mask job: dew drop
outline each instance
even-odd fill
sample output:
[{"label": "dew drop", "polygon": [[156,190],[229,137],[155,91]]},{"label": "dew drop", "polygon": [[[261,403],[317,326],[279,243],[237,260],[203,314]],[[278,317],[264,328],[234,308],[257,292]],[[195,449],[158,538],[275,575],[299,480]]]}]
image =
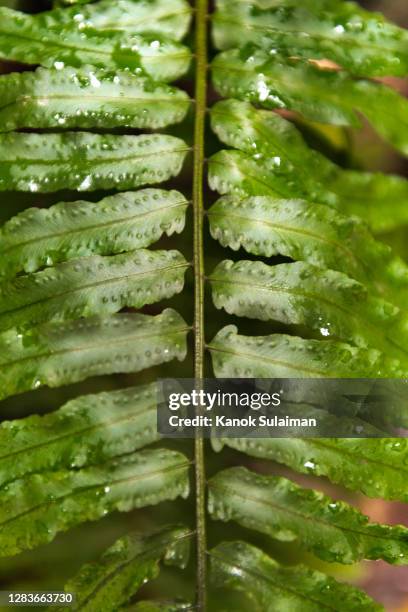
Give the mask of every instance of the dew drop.
[{"label": "dew drop", "polygon": [[[270,91],[264,80],[260,80],[257,85],[257,89],[258,97],[260,101],[264,101],[268,98]],[[264,75],[260,75],[261,78]]]},{"label": "dew drop", "polygon": [[28,187],[31,192],[37,192],[39,187],[37,183],[35,181],[31,181],[28,183]]},{"label": "dew drop", "polygon": [[99,80],[92,71],[89,73],[90,83],[92,87],[98,88],[101,86],[101,82]]},{"label": "dew drop", "polygon": [[92,179],[90,175],[89,175],[85,177],[85,178],[82,182],[78,187],[78,190],[85,190],[89,189],[92,183]]}]

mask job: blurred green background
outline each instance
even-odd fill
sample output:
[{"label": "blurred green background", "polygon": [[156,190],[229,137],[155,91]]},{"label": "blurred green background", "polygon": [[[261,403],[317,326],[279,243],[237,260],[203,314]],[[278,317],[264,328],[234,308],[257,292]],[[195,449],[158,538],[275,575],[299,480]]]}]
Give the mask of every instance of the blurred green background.
[{"label": "blurred green background", "polygon": [[[56,538],[53,543],[15,557],[0,560],[0,590],[60,590],[66,581],[85,562],[92,560],[118,537],[133,529],[143,531],[163,523],[180,522],[194,525],[194,503],[187,500],[123,514],[115,513],[96,523],[89,523]],[[408,612],[408,568],[394,568],[382,562],[361,563],[351,567],[324,564],[300,550],[295,544],[279,543],[229,525],[213,522],[209,526],[209,545],[221,540],[242,537],[261,546],[282,562],[292,564],[307,558],[308,563],[342,579],[348,580],[364,588],[391,612]],[[351,133],[341,129],[302,124],[300,128],[311,145],[318,147],[341,165],[408,175],[408,163],[380,139],[366,123],[360,131]],[[125,387],[169,376],[188,377],[192,375],[192,347],[185,363],[171,363],[134,376],[122,375],[92,379],[82,383],[52,390],[38,390],[1,402],[1,420],[23,417],[33,413],[46,413],[56,409],[68,400],[82,394]],[[262,472],[288,475],[295,481],[324,491],[337,498],[346,500],[358,506],[375,521],[408,524],[408,509],[401,504],[367,499],[330,484],[325,479],[298,475],[279,465],[248,459],[230,450],[218,456],[208,448],[207,468],[209,475],[223,467],[245,463]],[[140,597],[193,597],[193,566],[186,572],[164,568],[160,577],[143,588]],[[0,219],[1,223],[28,206],[48,206],[58,201],[78,199],[78,193],[63,192],[49,195],[1,193]],[[408,27],[408,0],[370,0],[360,3],[367,8],[380,11],[399,24]],[[191,261],[192,247],[191,212],[183,235],[161,241],[153,248],[176,247]],[[165,306],[173,306],[191,323],[192,317],[192,278],[189,274],[184,294],[166,302]],[[215,310],[207,298],[207,340],[232,319]],[[237,320],[242,333],[262,334],[285,330],[285,326]],[[406,230],[382,236],[399,254],[408,259],[408,227]],[[33,12],[49,8],[49,3],[41,0],[7,0],[0,4]],[[225,253],[206,235],[207,272],[211,270]],[[191,158],[179,178],[168,185],[181,190],[189,197],[191,192]],[[219,593],[209,609],[235,610],[235,598]],[[191,142],[193,117],[189,116],[183,124],[169,130]],[[408,96],[408,82],[400,79],[385,79],[389,84]],[[215,137],[207,131],[207,156],[220,147]],[[1,72],[21,70],[21,66],[2,63],[0,67]],[[96,201],[108,194],[99,192],[86,194],[86,199]],[[144,311],[153,314],[161,311],[164,304],[147,307]],[[192,442],[186,441],[180,443],[187,454],[192,455]],[[192,80],[187,78],[180,85],[192,92]],[[214,194],[206,193],[206,207],[214,200]],[[211,365],[207,363],[207,374],[211,375]],[[236,254],[229,252],[227,257],[238,258]],[[216,98],[211,92],[210,101]]]}]

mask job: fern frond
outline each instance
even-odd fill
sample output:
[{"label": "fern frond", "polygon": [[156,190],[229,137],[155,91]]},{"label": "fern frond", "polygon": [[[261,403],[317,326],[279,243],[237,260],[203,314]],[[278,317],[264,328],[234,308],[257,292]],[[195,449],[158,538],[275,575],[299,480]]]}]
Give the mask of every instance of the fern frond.
[{"label": "fern frond", "polygon": [[259,261],[235,261],[225,260],[218,265],[209,278],[212,288],[213,302],[217,308],[223,308],[230,314],[266,321],[274,320],[289,324],[302,325],[319,333],[323,337],[333,337],[364,348],[372,347],[400,361],[402,367],[408,372],[408,334],[408,327],[405,314],[388,302],[370,296],[364,286],[341,273],[299,262],[269,266]]},{"label": "fern frond", "polygon": [[[211,189],[223,195],[232,195],[240,197],[259,196],[290,198],[293,193],[293,185],[289,183],[284,171],[280,172],[281,159],[277,156],[271,157],[263,165],[254,155],[250,155],[243,151],[235,150],[220,150],[209,159],[209,182]],[[307,198],[307,193],[303,190],[296,193],[296,197]]]},{"label": "fern frond", "polygon": [[113,511],[127,512],[133,509],[156,504],[165,500],[173,500],[180,496],[187,497],[189,489],[188,472],[189,460],[179,452],[164,450],[141,451],[97,466],[87,467],[77,471],[56,471],[30,475],[7,484],[0,492],[1,505],[0,512],[0,556],[14,555],[26,549],[30,549],[53,540],[57,534],[83,522],[96,520]]},{"label": "fern frond", "polygon": [[[73,609],[91,612],[97,609],[108,612],[120,609],[124,606],[146,581],[156,578],[159,573],[159,565],[161,561],[184,568],[188,559],[192,532],[183,527],[169,527],[152,534],[143,536],[136,533],[129,534],[121,538],[105,551],[98,562],[83,566],[78,575],[69,581],[65,587],[66,592],[75,592],[77,596]],[[170,611],[191,609],[184,606],[171,607],[151,606],[147,602],[145,608],[141,603],[126,609],[132,609],[149,611],[158,610]]]},{"label": "fern frond", "polygon": [[100,189],[131,189],[142,185],[159,183],[165,181],[179,173],[189,148],[183,140],[169,135],[156,134],[133,136],[102,135],[83,132],[68,132],[63,134],[50,134],[46,135],[15,133],[0,135],[0,191],[11,190],[38,192],[51,192],[66,188],[81,191],[90,191]]},{"label": "fern frond", "polygon": [[120,0],[113,4],[108,0],[102,0],[94,4],[88,4],[79,10],[75,7],[64,9],[58,9],[47,12],[43,12],[37,15],[37,21],[48,28],[58,30],[64,25],[68,26],[74,25],[81,31],[88,29],[99,31],[112,31],[117,30],[130,33],[155,33],[168,36],[175,40],[181,40],[188,31],[191,18],[191,8],[187,0],[150,0],[146,2],[136,2],[132,0]]},{"label": "fern frond", "polygon": [[237,251],[241,246],[250,254],[268,257],[281,255],[322,267],[340,271],[370,287],[370,291],[402,307],[406,306],[408,299],[408,268],[405,262],[394,254],[390,247],[374,239],[362,221],[357,218],[345,216],[327,206],[307,202],[303,200],[281,200],[265,197],[255,197],[242,199],[234,196],[223,196],[207,212],[212,236],[224,246]]},{"label": "fern frond", "polygon": [[271,612],[275,610],[288,610],[295,612],[314,612],[328,609],[340,612],[347,610],[358,610],[362,612],[377,612],[383,608],[357,588],[338,582],[325,574],[298,566],[294,568],[280,565],[256,547],[243,542],[230,542],[220,544],[210,551],[210,556],[212,579],[217,587],[228,587],[243,592],[248,598],[247,605],[256,607],[263,612]]},{"label": "fern frond", "polygon": [[266,51],[250,46],[243,49],[235,49],[223,52],[214,59],[212,66],[213,83],[217,91],[224,97],[243,99],[271,109],[286,109],[300,113],[308,120],[337,125],[360,127],[361,123],[356,112],[363,114],[381,135],[403,153],[408,156],[408,101],[394,90],[374,81],[354,78],[344,71],[321,69],[315,65],[281,57],[276,55],[272,56]]},{"label": "fern frond", "polygon": [[0,426],[0,486],[24,476],[49,470],[76,469],[91,465],[101,464],[112,458],[132,452],[158,440],[156,411],[157,407],[157,384],[152,384],[79,397],[70,401],[55,412],[42,416],[35,415],[19,420],[3,422]]},{"label": "fern frond", "polygon": [[61,70],[39,68],[34,72],[13,73],[3,76],[0,80],[0,131],[6,132],[23,128],[117,128],[161,128],[183,121],[191,104],[188,95],[180,89],[123,71],[108,72],[91,68],[76,69],[67,67]]},{"label": "fern frond", "polygon": [[[325,141],[346,148],[347,131],[320,124],[360,127],[360,113],[399,151],[408,155],[408,103],[372,76],[405,75],[408,68],[408,32],[350,2],[315,0],[216,0],[214,38],[221,51],[210,67],[217,92],[239,99],[217,102],[210,112],[211,128],[226,148],[209,158],[209,186],[224,196],[207,211],[212,234],[223,246],[264,257],[267,261],[221,261],[210,276],[205,268],[203,221],[208,64],[212,55],[206,44],[209,0],[198,0],[194,7],[186,0],[53,0],[54,10],[29,14],[0,7],[0,57],[26,64],[0,81],[0,191],[26,191],[22,205],[37,192],[94,191],[99,202],[56,202],[60,196],[35,199],[39,207],[23,211],[0,228],[0,399],[44,386],[56,387],[116,373],[129,374],[126,384],[136,384],[134,373],[187,355],[187,332],[193,328],[195,381],[205,378],[205,282],[211,281],[214,305],[232,315],[281,325],[245,325],[259,336],[242,335],[232,324],[222,328],[208,345],[216,378],[338,378],[329,410],[312,379],[308,398],[297,387],[276,415],[314,417],[318,424],[310,439],[300,428],[279,430],[283,437],[212,437],[213,451],[226,447],[258,459],[274,461],[300,473],[323,478],[369,496],[408,502],[408,440],[386,437],[407,424],[405,389],[399,378],[408,377],[407,336],[408,266],[369,233],[396,230],[408,222],[408,182],[400,176],[343,169],[306,143]],[[84,566],[65,587],[78,598],[72,609],[149,612],[206,609],[206,554],[211,560],[216,585],[236,589],[250,598],[241,607],[267,612],[332,610],[355,612],[381,609],[366,594],[319,572],[282,565],[247,543],[227,542],[207,553],[205,506],[205,450],[198,430],[193,459],[168,449],[139,450],[160,439],[156,424],[157,384],[78,397],[45,416],[6,421],[0,427],[0,557],[52,542],[57,534],[90,521],[188,495],[190,467],[195,467],[197,592],[196,603],[143,600],[151,595],[137,592],[144,582],[157,576],[160,562],[186,566],[190,529],[172,527],[145,537],[132,533],[116,542],[95,564]],[[218,472],[209,482],[209,509],[213,518],[234,522],[282,542],[295,542],[322,560],[352,564],[363,559],[381,559],[394,564],[408,564],[408,528],[371,523],[355,508],[277,476],[261,476],[239,467]],[[180,175],[188,151],[194,152],[192,176],[193,259],[195,307],[192,326],[172,309],[157,315],[119,312],[127,308],[141,308],[177,294],[183,287],[189,238],[176,250],[145,250],[156,241],[184,229],[188,200],[179,192],[149,188],[115,195],[111,192],[155,185]],[[387,378],[388,410],[343,393],[341,378]],[[182,90],[165,84],[187,74],[193,53],[182,43],[195,8],[195,100]],[[194,109],[194,131],[188,122],[170,132],[190,139],[150,132],[182,121]],[[383,384],[363,379],[358,389],[383,392]],[[99,387],[113,389],[114,381],[97,381]],[[190,297],[178,298],[187,313]]]},{"label": "fern frond", "polygon": [[[249,154],[256,161],[260,162],[270,157],[274,161],[277,171],[291,179],[289,187],[293,191],[302,191],[312,197],[315,201],[334,206],[336,202],[336,196],[331,189],[330,180],[341,170],[336,165],[320,153],[310,148],[306,143],[298,129],[286,119],[275,113],[256,108],[247,102],[231,99],[227,99],[216,103],[211,109],[210,116],[212,129],[223,143]],[[315,164],[319,164],[318,170]]]},{"label": "fern frond", "polygon": [[[211,187],[222,194],[232,193],[242,196],[256,196],[263,195],[287,198],[301,198],[335,207],[341,212],[362,217],[376,231],[386,231],[407,223],[408,183],[401,177],[376,173],[343,170],[321,154],[309,148],[296,128],[288,121],[275,113],[256,109],[248,103],[235,100],[226,100],[216,104],[211,111],[211,125],[220,140],[239,151],[220,151],[210,158],[209,181]],[[389,201],[393,201],[393,215],[389,214]]]},{"label": "fern frond", "polygon": [[234,520],[243,526],[261,532],[283,542],[296,541],[322,559],[329,562],[354,563],[363,559],[383,559],[392,564],[408,564],[408,528],[400,526],[392,526],[369,523],[368,518],[352,507],[342,502],[334,500],[319,492],[302,488],[285,478],[273,476],[262,476],[241,467],[227,469],[219,473],[209,481],[209,511],[213,518],[224,521]]},{"label": "fern frond", "polygon": [[[212,189],[223,195],[229,194],[240,197],[263,196],[288,199],[293,197],[305,199],[314,202],[324,203],[303,190],[295,189],[290,176],[296,172],[294,168],[287,174],[287,166],[281,164],[281,157],[272,155],[264,161],[258,159],[251,154],[236,150],[220,150],[209,159],[209,182]],[[333,183],[333,188],[341,192],[341,196],[334,199],[340,202],[336,208],[344,214],[355,215],[364,219],[375,233],[387,232],[406,225],[408,220],[407,206],[408,190],[407,183],[400,177],[349,171],[348,178],[355,183],[355,189],[346,178],[342,184],[340,174]],[[395,207],[395,215],[390,216],[388,206],[391,198]]]},{"label": "fern frond", "polygon": [[96,315],[106,315],[115,313],[126,307],[139,308],[162,300],[182,291],[184,284],[184,275],[189,265],[179,251],[152,251],[141,249],[109,257],[97,256],[85,257],[50,268],[0,284],[0,332],[13,327],[23,329],[48,321],[60,321]]},{"label": "fern frond", "polygon": [[237,328],[232,324],[220,330],[209,344],[215,376],[219,378],[346,378],[395,378],[404,377],[405,370],[398,361],[389,359],[377,350],[357,348],[348,344],[335,341],[322,341],[277,334],[254,337],[239,335]]},{"label": "fern frond", "polygon": [[191,53],[188,48],[170,38],[154,33],[140,34],[108,30],[100,31],[86,27],[82,28],[71,20],[64,24],[53,23],[52,12],[44,20],[41,14],[31,15],[0,6],[0,57],[9,60],[51,67],[62,68],[66,66],[78,67],[90,65],[100,68],[115,69],[130,69],[138,74],[145,73],[156,80],[171,81],[181,77],[189,68]]},{"label": "fern frond", "polygon": [[137,314],[118,314],[107,317],[93,317],[62,323],[51,323],[23,332],[12,329],[0,334],[0,397],[2,398],[45,385],[53,387],[80,381],[92,376],[123,372],[136,372],[149,367],[175,359],[184,360],[186,353],[186,338],[188,327],[180,315],[172,309],[168,309],[156,316]]},{"label": "fern frond", "polygon": [[96,254],[109,255],[146,247],[157,241],[164,232],[169,236],[175,232],[180,233],[184,228],[186,211],[188,202],[180,192],[174,190],[168,191],[160,189],[145,189],[135,192],[126,192],[107,197],[96,203],[83,201],[58,203],[47,209],[29,208],[9,220],[0,230],[0,277],[9,278],[20,272],[35,272],[41,268],[79,257]]},{"label": "fern frond", "polygon": [[396,75],[405,76],[408,71],[408,37],[407,32],[386,20],[381,14],[367,11],[353,2],[344,2],[337,0],[327,0],[316,2],[312,0],[304,1],[300,4],[293,0],[255,0],[250,3],[240,0],[231,3],[227,0],[217,0],[216,5],[217,9],[213,17],[213,35],[216,46],[221,49],[240,47],[249,42],[256,43],[272,54],[278,51],[291,56],[326,60],[328,59],[359,75],[374,76]]},{"label": "fern frond", "polygon": [[226,438],[217,441],[218,446],[222,443],[254,457],[272,460],[289,466],[297,472],[319,476],[327,476],[332,482],[341,484],[349,489],[362,492],[370,497],[408,502],[407,480],[408,468],[408,447],[407,440],[401,438],[367,439],[339,438],[313,438],[304,439],[298,438],[240,439]]}]

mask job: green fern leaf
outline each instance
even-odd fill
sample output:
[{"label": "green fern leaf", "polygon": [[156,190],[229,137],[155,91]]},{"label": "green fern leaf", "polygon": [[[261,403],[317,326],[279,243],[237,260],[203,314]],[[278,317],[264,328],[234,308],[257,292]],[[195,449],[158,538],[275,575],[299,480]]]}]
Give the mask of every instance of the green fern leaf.
[{"label": "green fern leaf", "polygon": [[344,175],[338,167],[319,152],[308,147],[300,132],[292,123],[275,113],[257,109],[247,102],[235,100],[224,100],[215,104],[210,110],[211,127],[221,141],[230,146],[250,154],[251,158],[259,163],[268,158],[273,158],[276,171],[276,182],[281,177],[291,182],[288,186],[293,197],[294,193],[308,195],[312,200],[333,206],[336,206],[338,196],[331,188],[331,184],[338,174]]},{"label": "green fern leaf", "polygon": [[243,46],[246,42],[255,42],[272,54],[278,50],[291,56],[319,59],[329,59],[358,74],[372,76],[396,75],[405,76],[408,70],[408,36],[406,31],[387,21],[382,15],[366,11],[353,2],[344,2],[336,0],[327,0],[316,2],[312,0],[304,1],[300,4],[292,0],[255,0],[250,3],[240,0],[232,3],[227,0],[217,0],[217,10],[213,17],[213,35],[216,46],[221,49]]},{"label": "green fern leaf", "polygon": [[408,564],[408,528],[369,523],[368,518],[347,504],[332,499],[319,492],[308,489],[304,489],[284,478],[272,476],[262,476],[240,467],[223,470],[209,481],[209,510],[213,518],[224,521],[233,520],[243,526],[266,534],[280,541],[296,541],[322,559],[329,562],[353,563],[363,559],[383,559],[392,564]]},{"label": "green fern leaf", "polygon": [[171,37],[174,40],[181,40],[187,32],[190,24],[191,12],[191,6],[184,0],[151,0],[147,2],[136,2],[132,0],[119,0],[113,4],[108,0],[102,0],[95,4],[89,4],[83,7],[78,11],[77,7],[62,9],[39,13],[36,18],[38,22],[48,29],[58,30],[64,25],[74,25],[81,31],[88,29],[100,31],[110,31],[117,30],[131,34],[140,33],[149,33],[153,32]]},{"label": "green fern leaf", "polygon": [[[277,167],[273,168],[270,159],[266,164],[262,164],[259,160],[242,151],[236,150],[220,150],[209,159],[209,182],[211,189],[223,195],[228,194],[240,197],[257,196],[264,196],[290,198],[293,192],[292,185],[288,183],[288,179],[277,168],[280,164],[280,158],[272,160]],[[307,198],[307,193],[303,192],[296,192],[296,197]]]},{"label": "green fern leaf", "polygon": [[83,201],[58,203],[47,209],[29,208],[11,219],[0,230],[0,277],[9,278],[20,272],[34,272],[43,267],[79,257],[96,254],[107,255],[146,247],[155,242],[165,233],[169,236],[175,232],[180,233],[184,228],[186,211],[188,202],[180,192],[157,189],[145,189],[135,192],[127,192],[107,197],[97,203]]},{"label": "green fern leaf", "polygon": [[[234,150],[221,150],[209,159],[209,184],[212,189],[223,195],[228,194],[240,197],[261,196],[277,197],[287,199],[292,197],[309,199],[312,207],[315,201],[303,191],[295,189],[291,180],[286,174],[286,166],[280,171],[281,161],[279,156],[272,156],[263,162],[242,151]],[[337,207],[340,212],[361,217],[371,228],[376,233],[391,231],[407,224],[408,216],[406,202],[408,201],[407,184],[405,180],[396,176],[356,172],[349,175],[350,181],[356,184],[355,189],[345,181],[342,185],[340,175],[335,182],[342,194]],[[391,198],[395,207],[395,215],[389,215],[389,202]]]},{"label": "green fern leaf", "polygon": [[307,340],[297,337],[278,334],[254,337],[238,335],[237,328],[232,324],[221,329],[209,345],[215,376],[219,378],[329,378],[393,378],[405,377],[399,361],[390,360],[377,350],[356,348],[348,344],[334,341]]},{"label": "green fern leaf", "polygon": [[15,327],[21,329],[40,323],[115,313],[126,307],[139,308],[171,297],[183,289],[185,271],[189,265],[179,251],[152,251],[142,249],[109,257],[95,256],[82,258],[0,284],[0,331]]},{"label": "green fern leaf", "polygon": [[130,189],[150,183],[160,183],[179,173],[189,148],[181,139],[172,136],[156,134],[135,136],[100,135],[82,132],[48,135],[12,133],[0,136],[0,190],[16,190],[36,192],[53,192],[64,188],[85,191],[100,189]]},{"label": "green fern leaf", "polygon": [[364,224],[357,218],[346,217],[326,206],[299,200],[281,200],[265,197],[255,197],[244,199],[232,196],[226,196],[219,199],[207,212],[212,236],[224,246],[237,251],[242,246],[248,253],[269,257],[280,254],[295,260],[306,261],[314,265],[339,271],[369,286],[371,291],[390,300],[404,308],[408,300],[408,268],[404,261],[396,256],[388,246],[375,240]]},{"label": "green fern leaf", "polygon": [[[105,551],[98,562],[83,566],[78,575],[68,582],[65,588],[66,592],[75,592],[77,597],[72,609],[92,612],[97,609],[106,612],[114,612],[126,604],[146,581],[156,578],[159,573],[159,562],[163,560],[166,563],[184,568],[188,559],[192,532],[183,527],[168,527],[153,534],[142,536],[136,533],[132,533],[121,538]],[[136,604],[136,607],[126,608],[146,611],[157,610],[173,611],[191,609],[182,606],[178,607],[152,607]]]},{"label": "green fern leaf", "polygon": [[305,439],[298,438],[242,439],[225,438],[217,441],[217,449],[224,444],[253,456],[283,463],[298,472],[320,476],[326,476],[333,482],[341,484],[350,489],[363,492],[366,496],[408,502],[408,494],[406,485],[408,470],[408,447],[407,440],[398,438],[370,439],[337,438]]},{"label": "green fern leaf", "polygon": [[284,612],[312,612],[329,609],[333,611],[356,610],[367,612],[373,612],[383,609],[363,592],[349,585],[343,584],[324,574],[301,567],[292,568],[281,566],[274,560],[257,548],[243,542],[229,542],[217,545],[210,553],[212,578],[216,586],[228,587],[243,592],[251,601],[247,603],[263,612],[270,612],[277,610]]},{"label": "green fern leaf", "polygon": [[23,332],[12,329],[0,334],[0,398],[46,385],[53,387],[80,381],[88,377],[121,372],[134,372],[175,359],[184,360],[186,353],[186,334],[188,327],[180,315],[173,310],[168,309],[156,316],[137,314],[119,314],[104,318],[96,317],[64,323],[51,323]]},{"label": "green fern leaf", "polygon": [[42,416],[34,415],[21,420],[3,422],[0,427],[0,486],[29,474],[50,470],[75,469],[89,465],[101,464],[109,459],[132,452],[158,440],[156,411],[157,405],[157,384],[151,384],[110,392],[106,392],[78,397],[70,401],[55,412]]},{"label": "green fern leaf", "polygon": [[81,28],[75,23],[52,25],[41,14],[31,15],[0,6],[0,56],[7,60],[23,62],[27,64],[37,64],[47,67],[64,68],[65,65],[75,67],[90,65],[100,68],[115,69],[129,69],[139,74],[143,72],[156,80],[171,81],[181,77],[189,68],[191,53],[189,49],[181,44],[159,34],[130,34],[126,32],[100,31],[90,28]]},{"label": "green fern leaf", "polygon": [[158,129],[182,121],[185,117],[191,103],[187,94],[180,89],[123,71],[112,73],[94,69],[77,69],[69,67],[61,70],[39,68],[34,72],[13,73],[3,76],[0,80],[0,94],[1,98],[0,115],[0,130],[4,132],[25,128],[131,128],[149,128]]},{"label": "green fern leaf", "polygon": [[[341,212],[360,216],[376,231],[387,231],[408,222],[407,206],[408,196],[407,181],[397,176],[340,169],[321,154],[309,148],[293,125],[275,113],[256,109],[248,103],[234,100],[227,100],[216,104],[211,111],[211,126],[221,141],[241,151],[220,151],[210,159],[209,172],[210,187],[223,194],[234,193],[242,196],[265,195],[288,198],[298,197],[335,207]],[[393,215],[389,214],[389,200],[393,200]]]},{"label": "green fern leaf", "polygon": [[361,123],[356,113],[357,110],[367,118],[381,135],[403,153],[408,156],[408,101],[392,89],[372,81],[354,78],[342,71],[323,70],[314,65],[271,55],[267,52],[251,46],[245,49],[225,51],[216,57],[212,65],[213,82],[216,89],[222,96],[247,100],[268,108],[287,109],[301,113],[307,119],[324,123],[356,127],[360,127]]},{"label": "green fern leaf", "polygon": [[371,297],[364,286],[341,273],[321,268],[302,262],[269,266],[261,262],[225,260],[218,265],[209,278],[211,283],[213,300],[216,307],[225,309],[228,313],[265,321],[274,320],[289,324],[303,325],[320,333],[322,337],[333,337],[366,348],[372,347],[398,359],[408,373],[407,333],[408,327],[405,316],[393,305],[380,299]]},{"label": "green fern leaf", "polygon": [[155,450],[151,451],[140,451],[98,466],[89,467],[76,471],[45,472],[41,474],[34,474],[7,484],[0,492],[1,503],[0,516],[0,556],[14,555],[25,549],[30,549],[53,540],[57,534],[83,522],[96,520],[115,510],[123,512],[188,495],[188,471],[189,463],[186,457],[178,452],[167,450]]}]

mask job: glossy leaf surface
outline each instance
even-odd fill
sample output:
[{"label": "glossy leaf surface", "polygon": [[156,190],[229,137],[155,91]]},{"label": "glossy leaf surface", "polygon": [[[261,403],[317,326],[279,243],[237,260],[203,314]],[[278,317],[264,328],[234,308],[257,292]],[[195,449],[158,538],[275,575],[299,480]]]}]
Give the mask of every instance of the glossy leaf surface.
[{"label": "glossy leaf surface", "polygon": [[[408,222],[408,183],[402,177],[351,170],[344,170],[330,161],[322,154],[308,147],[297,129],[288,121],[273,112],[255,109],[251,104],[234,100],[226,100],[216,104],[211,111],[211,126],[221,141],[240,151],[220,151],[210,158],[209,171],[210,186],[222,194],[235,194],[241,196],[256,196],[263,195],[275,197],[307,199],[311,204],[320,203],[337,208],[342,213],[359,216],[376,231],[387,231]],[[389,214],[389,202],[393,203],[393,215]]]},{"label": "glossy leaf surface", "polygon": [[334,341],[308,340],[294,336],[283,335],[247,336],[239,335],[236,326],[230,325],[220,330],[209,344],[215,376],[219,378],[292,378],[378,378],[385,377],[396,378],[404,376],[400,363],[394,360],[390,360],[377,350],[357,348],[348,344]]},{"label": "glossy leaf surface", "polygon": [[320,476],[326,476],[333,482],[341,484],[350,489],[363,492],[366,496],[408,502],[407,476],[408,472],[408,447],[407,440],[401,438],[367,439],[339,438],[303,439],[299,438],[239,439],[223,439],[223,443],[252,456],[272,460],[287,465],[298,472]]},{"label": "glossy leaf surface", "polygon": [[171,37],[175,40],[181,40],[187,32],[190,23],[191,7],[185,0],[117,0],[114,4],[109,0],[102,0],[94,4],[88,4],[79,10],[76,6],[68,9],[43,12],[37,15],[37,21],[50,29],[58,30],[64,25],[74,25],[81,31],[88,29],[100,31],[108,31],[117,30],[131,34],[138,33],[149,33],[153,32]]},{"label": "glossy leaf surface", "polygon": [[34,72],[11,73],[0,78],[0,130],[6,132],[23,128],[103,128],[149,128],[156,129],[165,127],[183,120],[190,106],[190,101],[186,93],[180,89],[123,71],[110,72],[89,68],[76,69],[67,67],[61,70],[39,68]]},{"label": "glossy leaf surface", "polygon": [[142,249],[109,257],[97,256],[80,258],[27,276],[20,276],[13,280],[0,284],[0,331],[15,327],[21,329],[49,321],[60,321],[95,315],[106,315],[115,313],[126,307],[140,308],[147,304],[158,302],[182,291],[184,284],[184,275],[188,265],[184,257],[177,251],[152,251]]},{"label": "glossy leaf surface", "polygon": [[83,201],[58,203],[47,209],[41,208],[29,208],[9,220],[0,230],[0,276],[11,277],[20,272],[34,272],[41,268],[72,259],[95,254],[109,255],[148,246],[157,241],[164,232],[169,236],[175,232],[179,233],[184,229],[187,201],[181,193],[174,190],[168,191],[160,189],[145,189],[135,192],[126,192],[107,197],[96,203]]},{"label": "glossy leaf surface", "polygon": [[329,59],[359,75],[377,76],[394,74],[404,76],[408,71],[408,36],[406,31],[387,21],[382,15],[362,9],[357,3],[338,0],[326,0],[317,2],[310,0],[299,3],[294,0],[254,0],[250,2],[239,0],[232,3],[227,0],[216,0],[217,11],[213,18],[213,37],[218,48],[240,47],[249,41],[258,44],[272,54],[278,50],[292,56],[325,60]]},{"label": "glossy leaf surface", "polygon": [[62,189],[75,189],[79,191],[90,191],[98,189],[132,189],[142,185],[159,183],[165,181],[179,173],[189,147],[180,139],[172,136],[155,134],[134,136],[101,135],[82,132],[68,132],[63,134],[32,134],[14,133],[0,136],[0,191],[11,190],[38,192],[50,192]]},{"label": "glossy leaf surface", "polygon": [[181,44],[159,34],[150,33],[140,34],[108,30],[102,31],[86,27],[81,29],[77,23],[56,23],[45,14],[31,15],[0,6],[0,56],[7,60],[61,69],[66,66],[79,67],[86,65],[107,69],[128,69],[139,74],[144,73],[157,80],[171,81],[181,77],[188,70],[191,54],[188,48]]},{"label": "glossy leaf surface", "polygon": [[140,451],[98,466],[88,467],[78,471],[61,471],[36,474],[14,481],[1,490],[0,530],[1,556],[13,555],[23,550],[30,549],[53,540],[57,533],[64,531],[86,521],[96,520],[113,511],[127,512],[133,509],[147,506],[188,495],[188,471],[189,463],[186,457],[178,452],[167,450],[156,450],[152,451]]},{"label": "glossy leaf surface", "polygon": [[56,411],[43,416],[34,415],[19,420],[3,422],[0,427],[0,486],[29,474],[51,470],[76,469],[89,465],[101,464],[111,458],[132,452],[158,439],[156,418],[157,398],[157,384],[151,384],[115,391],[81,396],[70,401]]},{"label": "glossy leaf surface", "polygon": [[228,542],[217,545],[211,552],[211,562],[212,578],[217,586],[235,589],[243,593],[249,598],[248,605],[255,606],[266,612],[276,611],[283,612],[314,612],[327,609],[342,612],[346,609],[368,612],[382,610],[381,606],[373,602],[366,594],[352,586],[338,582],[325,574],[298,566],[294,568],[282,566],[259,549],[243,542]]},{"label": "glossy leaf surface", "polygon": [[210,276],[214,304],[218,308],[224,308],[228,313],[265,321],[276,320],[286,324],[302,325],[319,333],[322,338],[336,338],[364,348],[373,347],[399,360],[408,371],[408,355],[406,348],[408,341],[405,331],[408,327],[405,315],[390,303],[370,296],[364,286],[341,273],[321,268],[302,262],[269,266],[261,262],[244,261],[234,262],[226,260],[219,264]]},{"label": "glossy leaf surface", "polygon": [[89,377],[122,372],[135,372],[176,358],[183,361],[186,353],[186,333],[189,327],[175,310],[168,309],[156,316],[137,314],[118,314],[107,317],[93,317],[62,323],[51,323],[23,332],[12,329],[0,334],[1,355],[0,360],[0,394],[1,398],[45,385],[55,387],[83,380]]},{"label": "glossy leaf surface", "polygon": [[346,503],[334,500],[319,492],[302,488],[285,478],[257,474],[242,467],[235,467],[220,472],[210,480],[208,507],[213,518],[224,521],[234,520],[243,526],[268,535],[275,539],[285,542],[297,541],[320,558],[329,562],[352,563],[364,559],[385,559],[388,563],[401,564],[408,564],[408,528],[369,523],[368,518]]},{"label": "glossy leaf surface", "polygon": [[[76,592],[77,598],[72,610],[81,610],[92,612],[96,609],[114,612],[121,606],[125,605],[144,583],[157,577],[159,573],[159,561],[184,568],[188,559],[190,542],[192,534],[186,527],[168,527],[153,534],[143,535],[135,532],[122,537],[106,550],[97,562],[83,566],[77,576],[70,580],[65,587],[67,592]],[[182,608],[172,608],[177,610]]]},{"label": "glossy leaf surface", "polygon": [[245,49],[226,51],[215,58],[212,67],[213,82],[216,89],[223,97],[237,98],[249,101],[270,109],[286,109],[300,113],[309,120],[330,124],[360,127],[361,123],[356,112],[362,113],[373,125],[378,132],[404,154],[408,155],[408,101],[394,90],[376,82],[362,79],[357,79],[342,71],[322,69],[313,64],[271,55],[263,50],[250,47]]},{"label": "glossy leaf surface", "polygon": [[306,261],[314,265],[339,271],[369,286],[371,291],[405,308],[408,298],[408,268],[404,261],[393,254],[392,250],[382,242],[375,240],[361,220],[343,215],[327,206],[291,199],[285,200],[268,197],[241,198],[233,196],[223,196],[207,212],[212,236],[224,246],[236,250],[241,247],[250,254],[268,257],[282,255],[295,260]]}]

